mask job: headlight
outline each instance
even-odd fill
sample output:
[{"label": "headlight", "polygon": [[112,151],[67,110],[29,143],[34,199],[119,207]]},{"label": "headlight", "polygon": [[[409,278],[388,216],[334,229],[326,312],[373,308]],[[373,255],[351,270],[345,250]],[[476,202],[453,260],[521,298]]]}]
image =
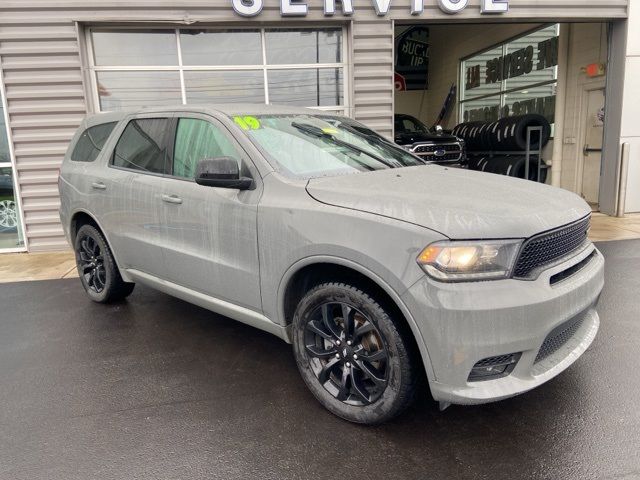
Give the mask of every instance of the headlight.
[{"label": "headlight", "polygon": [[511,274],[522,240],[491,240],[489,241],[451,241],[437,242],[430,245],[423,250],[417,259],[418,264],[432,277],[441,281],[459,282],[464,281],[478,281],[508,278]]}]

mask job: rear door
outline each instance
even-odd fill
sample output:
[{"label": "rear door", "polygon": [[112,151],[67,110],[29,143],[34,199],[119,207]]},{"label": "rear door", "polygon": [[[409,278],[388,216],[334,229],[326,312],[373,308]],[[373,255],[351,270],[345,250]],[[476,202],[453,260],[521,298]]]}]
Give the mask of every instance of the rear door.
[{"label": "rear door", "polygon": [[130,119],[119,138],[109,160],[108,174],[104,181],[104,190],[108,192],[109,203],[105,207],[102,217],[103,226],[109,234],[111,245],[120,263],[120,267],[136,269],[157,276],[163,276],[165,271],[161,247],[162,233],[160,218],[162,201],[160,190],[162,178],[168,162],[167,143],[172,123],[171,115],[154,114],[153,116],[142,116]]},{"label": "rear door", "polygon": [[[171,160],[167,177],[163,179],[161,192],[164,235],[163,243],[167,277],[170,281],[208,295],[261,312],[257,239],[257,206],[262,190],[261,181],[246,153],[224,126],[215,119],[206,115],[185,114],[176,119],[176,131],[172,139]],[[232,157],[240,163],[244,175],[253,177],[256,188],[252,190],[241,190],[201,186],[195,183],[194,176],[197,163],[201,160],[222,156]]]}]

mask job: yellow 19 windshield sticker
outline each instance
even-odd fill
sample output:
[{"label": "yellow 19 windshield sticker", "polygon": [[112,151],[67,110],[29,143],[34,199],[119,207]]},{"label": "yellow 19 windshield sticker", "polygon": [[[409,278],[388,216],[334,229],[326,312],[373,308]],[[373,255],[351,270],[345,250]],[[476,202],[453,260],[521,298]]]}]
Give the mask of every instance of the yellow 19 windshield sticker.
[{"label": "yellow 19 windshield sticker", "polygon": [[239,126],[244,130],[256,130],[261,128],[260,121],[256,117],[250,116],[235,116],[233,119],[235,123]]}]

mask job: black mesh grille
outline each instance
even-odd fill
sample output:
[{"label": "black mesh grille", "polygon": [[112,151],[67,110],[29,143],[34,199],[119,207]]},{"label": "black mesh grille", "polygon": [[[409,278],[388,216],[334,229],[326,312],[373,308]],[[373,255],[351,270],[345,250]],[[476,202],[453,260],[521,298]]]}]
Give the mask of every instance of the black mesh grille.
[{"label": "black mesh grille", "polygon": [[428,144],[424,145],[419,145],[415,147],[414,152],[417,153],[423,153],[434,152],[438,150],[443,150],[447,152],[456,151],[460,151],[461,149],[459,144]]},{"label": "black mesh grille", "polygon": [[527,278],[537,269],[550,264],[568,255],[581,247],[587,239],[587,235],[590,225],[590,217],[587,217],[577,222],[553,231],[542,234],[532,238],[526,241],[520,253],[514,272],[514,277],[519,278]]},{"label": "black mesh grille", "polygon": [[474,366],[474,368],[491,366],[509,364],[514,363],[514,359],[520,354],[508,354],[499,356],[486,358],[478,362]]},{"label": "black mesh grille", "polygon": [[551,332],[544,341],[540,350],[534,362],[537,363],[543,360],[557,351],[573,337],[583,323],[586,314],[583,313],[562,324]]},{"label": "black mesh grille", "polygon": [[429,155],[418,153],[417,155],[427,160],[437,162],[453,160],[459,160],[461,156],[461,154],[459,153],[447,154],[440,156]]}]

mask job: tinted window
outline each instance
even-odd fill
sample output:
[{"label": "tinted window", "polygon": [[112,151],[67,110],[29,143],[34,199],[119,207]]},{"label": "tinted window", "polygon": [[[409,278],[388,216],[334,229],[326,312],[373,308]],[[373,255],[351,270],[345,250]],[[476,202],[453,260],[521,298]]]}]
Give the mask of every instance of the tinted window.
[{"label": "tinted window", "polygon": [[91,127],[84,131],[77,142],[72,153],[71,158],[73,161],[86,162],[92,162],[96,159],[110,135],[117,123],[118,122],[111,122]]},{"label": "tinted window", "polygon": [[137,119],[130,122],[125,129],[116,146],[113,158],[113,165],[121,167],[155,173],[164,173],[165,166],[166,150],[164,139],[168,124],[168,119]]},{"label": "tinted window", "polygon": [[224,156],[228,156],[239,160],[240,156],[237,150],[227,136],[223,134],[221,130],[209,122],[197,119],[183,118],[179,120],[176,134],[173,167],[173,175],[186,178],[194,178],[197,164],[200,160]]}]

